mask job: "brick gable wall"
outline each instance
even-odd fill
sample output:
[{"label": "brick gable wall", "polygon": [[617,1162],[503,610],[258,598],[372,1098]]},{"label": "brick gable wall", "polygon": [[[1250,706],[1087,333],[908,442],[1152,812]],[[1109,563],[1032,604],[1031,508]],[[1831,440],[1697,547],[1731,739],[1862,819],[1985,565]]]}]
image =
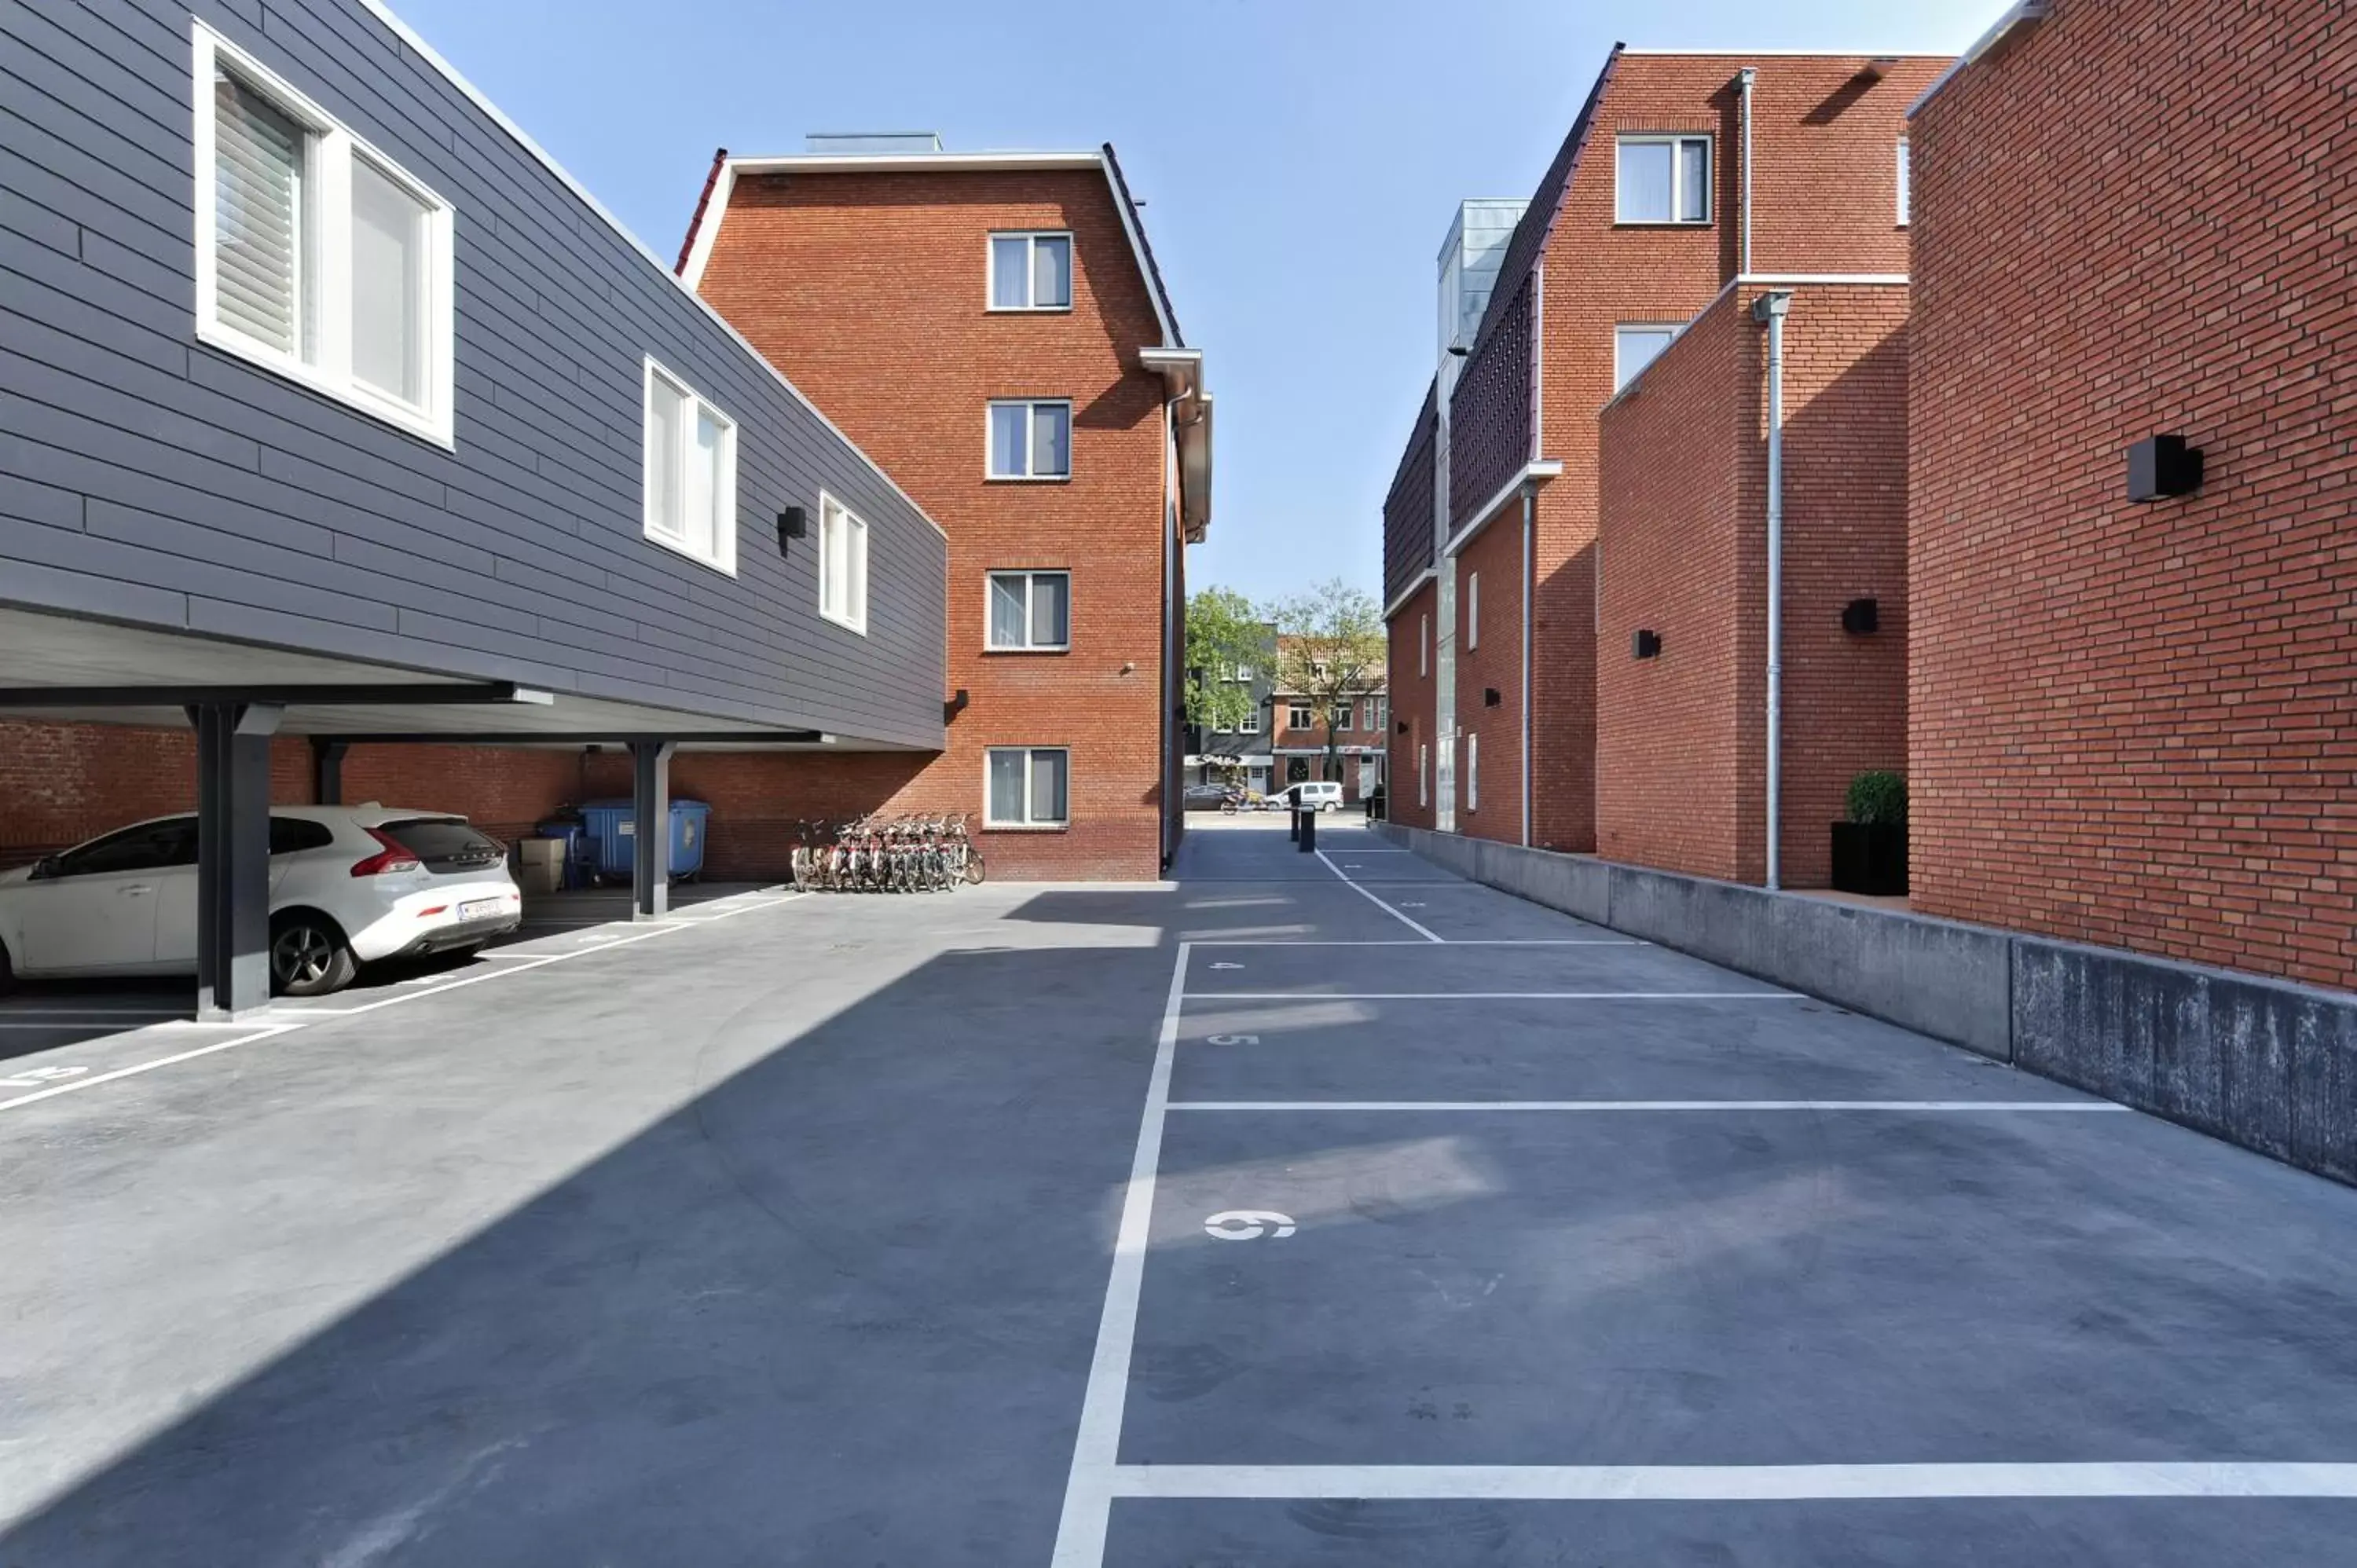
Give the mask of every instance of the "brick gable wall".
[{"label": "brick gable wall", "polygon": [[[2053,14],[1951,81],[1914,123],[1917,277],[1913,354],[1911,779],[1915,904],[1929,912],[2329,984],[2357,985],[2357,282],[2348,215],[2357,209],[2357,145],[2347,85],[2357,79],[2357,36],[2332,6],[2275,0],[2190,12],[2153,0],[2058,0]],[[2197,496],[2143,507],[2125,500],[2125,448],[2162,432],[2182,434],[2205,451],[2208,477]]]},{"label": "brick gable wall", "polygon": [[[950,535],[949,686],[970,693],[940,758],[912,773],[901,757],[842,758],[838,784],[874,808],[972,812],[980,824],[985,748],[996,745],[1070,747],[1071,827],[1060,832],[990,832],[985,846],[996,877],[1146,877],[1158,875],[1161,847],[1165,443],[1161,379],[1135,367],[1138,349],[1161,342],[1150,299],[1102,173],[1072,170],[741,177],[702,280],[701,292],[921,504]],[[1071,651],[1046,656],[985,652],[985,573],[1020,566],[1072,572]],[[994,397],[1071,399],[1073,478],[1067,483],[992,483],[985,478],[986,406]],[[1075,243],[1071,312],[1001,315],[985,310],[987,235],[1013,230],[1070,230]],[[770,794],[791,801],[794,780],[780,779]]]}]

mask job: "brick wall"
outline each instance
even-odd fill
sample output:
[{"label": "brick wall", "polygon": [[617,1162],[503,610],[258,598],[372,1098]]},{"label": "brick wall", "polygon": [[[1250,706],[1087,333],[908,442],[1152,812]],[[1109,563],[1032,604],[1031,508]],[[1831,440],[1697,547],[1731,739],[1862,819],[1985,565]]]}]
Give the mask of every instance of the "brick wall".
[{"label": "brick wall", "polygon": [[[868,806],[981,813],[986,746],[1062,746],[1071,750],[1069,831],[984,834],[994,877],[1146,877],[1158,875],[1161,845],[1165,418],[1161,379],[1135,368],[1136,349],[1161,341],[1150,300],[1102,173],[1094,170],[764,176],[740,177],[702,281],[702,293],[924,506],[950,535],[949,685],[971,693],[938,760],[912,771],[899,760],[849,763],[840,787],[889,788]],[[1067,483],[990,483],[984,478],[987,402],[1012,397],[1070,398],[1073,404],[1072,478]],[[1072,572],[1071,651],[1060,654],[985,653],[985,575],[991,568],[1059,568]],[[1071,312],[997,315],[986,311],[986,237],[992,231],[1070,230],[1075,243]]]},{"label": "brick wall", "polygon": [[1435,822],[1427,769],[1425,803],[1418,804],[1418,748],[1432,744],[1436,712],[1433,648],[1437,647],[1437,628],[1427,626],[1437,608],[1437,588],[1428,582],[1407,598],[1388,622],[1388,676],[1391,720],[1387,733],[1386,814],[1392,821],[1429,829]]},{"label": "brick wall", "polygon": [[[1464,834],[1512,843],[1521,842],[1521,660],[1523,536],[1521,503],[1511,500],[1458,554],[1456,717],[1463,736],[1458,750],[1458,829]],[[1467,758],[1478,736],[1478,797],[1469,805]],[[1471,583],[1479,575],[1479,639],[1473,637],[1474,593]],[[1498,705],[1488,705],[1485,693],[1496,691]]]},{"label": "brick wall", "polygon": [[[194,811],[196,803],[196,747],[192,732],[129,726],[0,721],[0,866],[17,865],[146,817]],[[929,754],[710,752],[676,753],[672,765],[673,798],[707,801],[713,808],[704,875],[711,880],[775,880],[788,875],[799,823],[809,819],[844,821],[909,789]],[[627,750],[406,745],[352,746],[343,764],[343,798],[459,813],[503,842],[529,835],[536,823],[586,800],[630,797],[633,773]],[[277,737],[272,746],[274,804],[306,804],[315,801],[310,748],[302,737]]]},{"label": "brick wall", "polygon": [[[1764,287],[1731,290],[1601,416],[1598,673],[1598,853],[1609,858],[1753,884],[1765,878],[1766,332],[1750,314]],[[1867,768],[1901,768],[1906,747],[1906,289],[1897,286],[1796,287],[1786,323],[1781,877],[1787,887],[1823,887],[1830,882],[1830,823],[1844,814],[1848,781]],[[1842,607],[1861,596],[1878,600],[1880,630],[1856,636],[1841,628]],[[1638,661],[1631,644],[1638,628],[1662,634],[1660,656]]]},{"label": "brick wall", "polygon": [[[1907,107],[1946,63],[1943,59],[1902,59],[1877,81],[1864,77],[1864,57],[1622,56],[1598,107],[1588,146],[1571,177],[1542,263],[1540,456],[1562,461],[1565,473],[1541,491],[1538,502],[1534,687],[1534,843],[1570,851],[1596,849],[1598,623],[1594,551],[1598,527],[1597,413],[1613,393],[1613,328],[1622,323],[1684,322],[1704,309],[1740,266],[1740,96],[1731,84],[1747,62],[1760,69],[1754,108],[1754,271],[1903,274],[1909,243],[1895,212],[1896,154]],[[1621,133],[1697,132],[1714,137],[1714,222],[1700,228],[1622,227],[1616,222],[1616,144]],[[1482,417],[1460,406],[1459,419]]]},{"label": "brick wall", "polygon": [[[2153,0],[2057,0],[2053,14],[1953,80],[1915,121],[1916,317],[1911,331],[1912,777],[1914,902],[1930,912],[2334,985],[2357,984],[2357,281],[2348,215],[2357,209],[2357,139],[2347,85],[2357,79],[2357,37],[2335,6],[2274,0],[2190,12]],[[2125,501],[2125,448],[2158,433],[2181,433],[2206,452],[2207,479],[2197,496],[2143,507]]]},{"label": "brick wall", "polygon": [[[1740,535],[1758,527],[1744,468],[1758,433],[1757,328],[1748,331],[1729,298],[1707,314],[1661,358],[1631,392],[1605,411],[1600,422],[1599,610],[1596,646],[1598,750],[1597,852],[1607,858],[1731,880],[1742,874],[1741,822],[1747,812],[1743,738],[1738,708],[1757,619],[1743,601]],[[1649,660],[1633,659],[1631,639],[1641,628],[1661,634],[1662,652]]]}]

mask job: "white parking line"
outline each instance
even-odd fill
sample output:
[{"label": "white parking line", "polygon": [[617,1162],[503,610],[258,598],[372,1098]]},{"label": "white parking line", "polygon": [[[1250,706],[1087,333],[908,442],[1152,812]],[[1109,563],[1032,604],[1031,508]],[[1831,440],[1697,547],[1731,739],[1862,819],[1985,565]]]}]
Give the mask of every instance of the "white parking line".
[{"label": "white parking line", "polygon": [[1680,1466],[1121,1466],[1110,1478],[1114,1497],[1146,1498],[1423,1500],[1751,1501],[2034,1498],[2357,1498],[2357,1463],[2228,1462],[1960,1463]]},{"label": "white parking line", "polygon": [[1317,857],[1341,881],[1433,943],[1443,943],[1445,940],[1351,878],[1339,867],[1324,851],[1316,851]]},{"label": "white parking line", "polygon": [[[1351,941],[1306,940],[1198,940],[1192,944],[1198,948],[1230,947],[1261,948],[1304,947],[1326,948],[1393,947],[1420,948],[1431,944],[1422,940],[1388,940]],[[1627,938],[1599,939],[1473,939],[1445,941],[1442,945],[1467,947],[1573,947],[1594,946],[1652,946],[1647,940]]]},{"label": "white parking line", "polygon": [[1162,1019],[1133,1163],[1117,1229],[1110,1276],[1078,1430],[1050,1568],[1101,1568],[1105,1545],[1149,1231],[1190,945],[1183,940],[1178,947]]},{"label": "white parking line", "polygon": [[107,1072],[67,1082],[0,1101],[0,1111],[5,1111],[192,1059],[290,1032],[301,1026],[290,1024],[280,1024],[256,1032]]},{"label": "white parking line", "polygon": [[1675,1101],[1172,1101],[1168,1110],[1222,1112],[1788,1112],[1951,1113],[1991,1112],[2072,1113],[2117,1113],[2130,1111],[2126,1105],[2099,1101],[1758,1101],[1694,1100]]},{"label": "white parking line", "polygon": [[1611,1000],[1684,1001],[1701,1000],[1786,1001],[1809,1000],[1801,993],[1777,991],[1757,991],[1736,993],[1547,992],[1511,993],[1487,992],[1463,993],[1311,993],[1225,992],[1189,993],[1186,1001],[1275,1001],[1315,1002],[1383,1000],[1458,1001],[1471,1000]]},{"label": "white parking line", "polygon": [[542,967],[703,925],[740,913],[775,907],[810,896],[795,894],[757,904],[744,904],[702,921],[642,926],[639,934],[570,951],[535,956],[503,967],[391,995],[350,1008],[289,1008],[276,1013],[268,1026],[245,1035],[0,1101],[1,1112],[143,1073],[297,1030],[313,1020],[355,1016],[492,980],[501,979]]}]

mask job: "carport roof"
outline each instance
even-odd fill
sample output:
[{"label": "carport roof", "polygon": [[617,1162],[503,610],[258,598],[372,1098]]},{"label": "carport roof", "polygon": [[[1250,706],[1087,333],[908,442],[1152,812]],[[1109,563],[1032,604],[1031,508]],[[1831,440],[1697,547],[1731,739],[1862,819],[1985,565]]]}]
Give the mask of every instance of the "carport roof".
[{"label": "carport roof", "polygon": [[763,724],[716,715],[697,705],[699,693],[647,687],[640,701],[583,696],[552,686],[534,671],[515,675],[517,684],[547,692],[550,701],[453,701],[457,688],[480,688],[505,676],[418,670],[296,651],[258,643],[175,633],[0,606],[0,689],[53,688],[41,705],[0,708],[0,717],[178,727],[188,722],[179,705],[132,706],[95,701],[84,707],[55,697],[76,689],[181,688],[218,698],[226,690],[324,686],[416,687],[417,702],[290,703],[278,729],[280,734],[465,738],[493,736],[511,744],[528,744],[538,736],[555,745],[589,736],[694,735],[704,744],[802,745],[836,749],[909,749],[890,743],[825,733],[815,724]]}]

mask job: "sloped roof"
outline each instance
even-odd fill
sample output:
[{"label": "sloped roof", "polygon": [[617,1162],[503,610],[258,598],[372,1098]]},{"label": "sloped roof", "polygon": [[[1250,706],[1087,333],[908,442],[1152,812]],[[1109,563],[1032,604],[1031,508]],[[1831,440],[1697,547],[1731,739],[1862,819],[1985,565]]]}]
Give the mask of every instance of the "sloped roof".
[{"label": "sloped roof", "polygon": [[1471,347],[1478,350],[1519,290],[1521,279],[1541,261],[1601,102],[1627,46],[1616,42],[1585,103],[1516,225],[1501,258],[1497,278]]}]

